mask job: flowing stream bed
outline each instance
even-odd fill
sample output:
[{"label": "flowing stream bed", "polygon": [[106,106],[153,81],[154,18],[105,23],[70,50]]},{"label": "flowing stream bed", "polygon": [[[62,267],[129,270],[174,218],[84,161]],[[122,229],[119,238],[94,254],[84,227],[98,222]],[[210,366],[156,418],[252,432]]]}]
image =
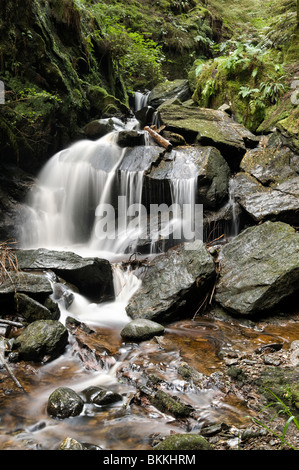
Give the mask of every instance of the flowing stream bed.
[{"label": "flowing stream bed", "polygon": [[[237,427],[248,420],[248,399],[239,393],[227,392],[223,372],[227,367],[225,360],[232,351],[242,357],[249,355],[262,346],[273,343],[281,343],[286,350],[292,341],[298,337],[299,323],[291,321],[262,325],[231,320],[225,321],[204,315],[167,325],[164,335],[139,343],[124,343],[119,332],[129,320],[125,308],[130,298],[139,287],[141,282],[132,271],[122,269],[120,262],[134,253],[139,233],[134,224],[128,232],[120,223],[117,241],[109,232],[104,241],[99,230],[99,218],[108,207],[115,206],[115,196],[122,196],[124,212],[142,201],[142,181],[146,162],[146,150],[150,147],[146,141],[144,157],[137,161],[135,170],[118,171],[126,151],[116,144],[117,131],[95,142],[81,141],[51,158],[39,176],[39,183],[28,201],[28,216],[23,228],[23,245],[26,249],[39,247],[74,251],[84,256],[108,257],[113,266],[116,301],[103,304],[90,304],[87,299],[76,293],[72,304],[67,311],[61,307],[61,322],[65,323],[67,317],[74,317],[93,331],[86,333],[84,328],[69,334],[69,343],[63,355],[51,362],[44,364],[21,362],[10,365],[26,393],[19,389],[4,368],[0,369],[0,448],[4,450],[32,449],[55,450],[67,436],[108,450],[152,449],[154,436],[168,435],[172,432],[200,432],[203,426],[216,423],[226,423]],[[116,392],[122,396],[122,400],[109,406],[85,405],[80,416],[64,419],[54,419],[47,414],[48,397],[58,387],[68,387],[80,393],[89,386],[96,386]],[[195,410],[191,419],[181,420],[162,411],[150,403],[145,392],[149,378],[156,386],[188,404]],[[171,194],[174,203],[194,205],[195,180],[192,171],[187,179],[176,178],[172,182]],[[203,378],[197,387],[179,372],[183,363],[195,369]],[[152,239],[149,256],[153,256],[156,239]],[[94,352],[102,351],[100,362]],[[177,222],[184,224],[191,221],[183,218]],[[134,128],[134,121],[128,129]]]}]

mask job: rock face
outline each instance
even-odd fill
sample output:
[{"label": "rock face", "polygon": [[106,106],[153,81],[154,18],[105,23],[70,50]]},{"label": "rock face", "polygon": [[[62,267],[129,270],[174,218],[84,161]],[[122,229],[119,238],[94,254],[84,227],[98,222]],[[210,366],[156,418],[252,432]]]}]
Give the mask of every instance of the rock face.
[{"label": "rock face", "polygon": [[59,321],[53,320],[38,320],[31,323],[24,330],[14,341],[13,348],[17,350],[20,359],[28,361],[40,362],[54,359],[62,353],[68,342],[68,331]]},{"label": "rock face", "polygon": [[106,300],[110,300],[114,298],[113,280],[111,265],[107,260],[96,258],[83,258],[78,255],[71,252],[66,252],[54,251],[43,249],[35,250],[19,250],[17,254],[19,265],[22,270],[26,270],[51,271],[66,281],[76,286],[81,294],[86,296],[96,301]]},{"label": "rock face", "polygon": [[270,147],[266,148],[259,148],[253,149],[247,152],[241,162],[240,167],[242,171],[237,174],[234,179],[234,184],[235,188],[234,195],[238,202],[249,215],[257,222],[265,220],[278,220],[297,225],[299,222],[299,156],[294,153],[287,147]]},{"label": "rock face", "polygon": [[268,221],[260,225],[246,229],[223,248],[220,257],[221,275],[216,291],[215,299],[226,309],[234,313],[242,315],[251,315],[266,311],[274,307],[281,301],[298,290],[299,280],[299,234],[290,226],[284,223]]},{"label": "rock face", "polygon": [[144,318],[164,324],[179,318],[192,316],[210,287],[215,277],[215,268],[213,258],[209,254],[201,241],[198,240],[193,243],[189,243],[183,244],[177,248],[170,249],[167,253],[157,256],[152,262],[150,267],[146,268],[143,278],[143,282],[141,288],[133,295],[126,309],[129,316],[134,319],[139,318]]}]

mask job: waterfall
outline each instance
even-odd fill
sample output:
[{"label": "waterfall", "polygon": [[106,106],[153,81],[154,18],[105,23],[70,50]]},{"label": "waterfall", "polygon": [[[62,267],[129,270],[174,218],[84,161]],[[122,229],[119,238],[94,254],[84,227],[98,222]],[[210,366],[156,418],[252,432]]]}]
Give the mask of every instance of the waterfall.
[{"label": "waterfall", "polygon": [[[117,144],[119,133],[125,129],[120,123],[116,130],[95,141],[82,140],[55,154],[46,164],[38,176],[38,183],[31,193],[27,202],[27,218],[22,228],[21,239],[23,248],[42,248],[71,251],[83,256],[96,256],[110,260],[113,267],[117,307],[120,313],[117,317],[121,322],[126,317],[124,305],[140,284],[133,272],[116,266],[116,262],[124,259],[137,252],[140,240],[145,240],[147,253],[154,254],[170,246],[157,244],[157,240],[169,237],[174,234],[176,243],[190,239],[186,230],[191,227],[194,216],[193,207],[195,203],[196,181],[192,161],[187,166],[189,172],[182,177],[180,169],[180,157],[173,150],[173,171],[168,179],[172,198],[172,217],[166,221],[160,230],[148,230],[151,216],[142,204],[145,171],[150,167],[152,160],[152,141],[144,139],[145,145],[132,149],[122,148]],[[75,293],[75,299],[69,311],[77,317],[83,310],[85,319],[95,318],[94,312],[101,308],[101,317],[109,320],[111,306],[88,306],[87,300]],[[136,95],[137,107],[143,106],[147,99],[147,95]],[[128,130],[136,129],[136,121],[132,120],[124,127]],[[63,311],[62,318],[67,313]]]}]

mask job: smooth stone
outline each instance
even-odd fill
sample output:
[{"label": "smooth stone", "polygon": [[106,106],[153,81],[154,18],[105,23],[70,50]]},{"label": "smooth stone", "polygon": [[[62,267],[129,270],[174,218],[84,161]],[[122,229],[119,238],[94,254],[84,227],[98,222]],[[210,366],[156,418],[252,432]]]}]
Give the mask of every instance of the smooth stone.
[{"label": "smooth stone", "polygon": [[145,319],[136,319],[128,323],[122,330],[120,334],[125,340],[138,341],[143,341],[151,338],[155,336],[162,335],[166,329],[161,324]]}]

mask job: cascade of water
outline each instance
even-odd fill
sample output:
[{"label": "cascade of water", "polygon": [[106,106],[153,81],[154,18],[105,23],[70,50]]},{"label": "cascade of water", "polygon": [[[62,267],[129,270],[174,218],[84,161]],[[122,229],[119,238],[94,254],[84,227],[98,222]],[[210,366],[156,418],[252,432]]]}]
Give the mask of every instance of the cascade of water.
[{"label": "cascade of water", "polygon": [[232,214],[231,228],[230,228],[229,232],[229,236],[232,237],[236,236],[239,232],[240,221],[238,209],[238,203],[237,203],[235,198],[234,191],[235,183],[233,179],[231,178],[229,182],[229,201],[228,203],[231,208]]},{"label": "cascade of water", "polygon": [[151,253],[155,253],[158,248],[157,240],[160,238],[165,241],[159,242],[159,251],[166,246],[165,239],[172,239],[173,243],[177,244],[181,241],[194,241],[199,234],[196,222],[198,219],[196,200],[197,179],[195,166],[190,160],[188,168],[188,174],[180,175],[181,162],[178,153],[173,150],[173,168],[169,180],[172,203],[172,217],[169,217],[169,212],[166,213],[166,220],[161,214],[161,219],[160,230],[156,232],[152,235],[151,249]]},{"label": "cascade of water", "polygon": [[[39,183],[32,193],[28,202],[28,217],[22,229],[22,245],[26,248],[41,248],[70,250],[82,255],[104,257],[115,263],[117,256],[136,252],[140,235],[148,232],[148,214],[142,210],[142,197],[144,174],[151,160],[151,155],[146,144],[137,155],[124,159],[127,149],[117,145],[119,129],[95,141],[83,140],[58,153],[52,157],[41,172],[38,179]],[[189,173],[181,179],[179,158],[177,163],[175,151],[173,156],[174,164],[173,173],[170,178],[173,207],[179,207],[157,236],[166,238],[175,230],[176,245],[181,240],[190,240],[189,233],[193,216],[192,209],[195,202],[196,180],[191,162]],[[105,311],[109,312],[110,306],[89,306],[86,300],[77,294],[70,310],[78,317],[80,311],[85,311],[84,318],[95,318],[95,310],[101,309],[101,318],[105,318]],[[126,302],[138,286],[137,279],[131,271],[122,274],[127,288],[127,295],[122,295]],[[136,98],[138,107],[143,106],[147,99],[147,94]],[[155,243],[157,239],[154,234],[150,252],[157,252]],[[120,277],[120,271],[114,269],[114,280]],[[127,129],[132,129],[135,124],[134,120],[128,123]],[[115,290],[119,293],[119,285]]]},{"label": "cascade of water", "polygon": [[143,107],[147,106],[150,92],[140,93],[142,92],[135,92],[134,99],[134,111],[136,112],[143,108]]}]

